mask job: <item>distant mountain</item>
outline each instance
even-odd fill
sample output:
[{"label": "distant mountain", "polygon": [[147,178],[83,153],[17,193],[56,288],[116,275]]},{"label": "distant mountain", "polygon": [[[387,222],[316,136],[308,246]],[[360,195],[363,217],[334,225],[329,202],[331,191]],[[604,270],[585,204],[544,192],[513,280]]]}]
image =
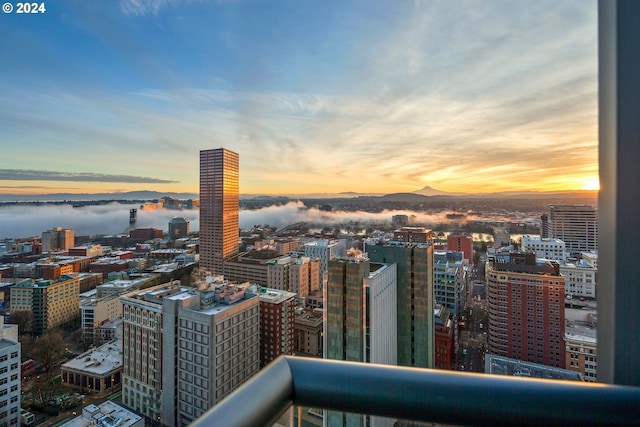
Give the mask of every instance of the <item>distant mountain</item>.
[{"label": "distant mountain", "polygon": [[461,195],[464,193],[453,193],[441,191],[433,188],[429,186],[426,186],[419,190],[417,190],[412,192],[413,194],[417,194],[425,196],[435,196],[445,195],[452,196],[457,195]]}]

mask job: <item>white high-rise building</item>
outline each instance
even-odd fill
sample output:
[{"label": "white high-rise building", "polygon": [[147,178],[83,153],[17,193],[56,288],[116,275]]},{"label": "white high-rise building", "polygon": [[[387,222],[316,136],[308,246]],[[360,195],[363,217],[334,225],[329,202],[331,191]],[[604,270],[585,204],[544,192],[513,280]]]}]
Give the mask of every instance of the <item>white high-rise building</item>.
[{"label": "white high-rise building", "polygon": [[346,256],[346,242],[343,240],[329,240],[321,239],[316,241],[311,242],[304,244],[304,255],[313,258],[318,258],[320,263],[319,265],[320,283],[322,288],[326,283],[326,277],[328,269],[328,262],[333,259]]},{"label": "white high-rise building", "polygon": [[554,260],[562,263],[566,261],[566,244],[562,240],[555,238],[543,238],[535,236],[523,235],[522,238],[522,245],[521,250],[524,252],[533,252],[536,254],[536,258],[542,258],[550,260]]},{"label": "white high-rise building", "polygon": [[584,251],[597,251],[598,219],[597,211],[594,207],[586,205],[549,205],[549,237],[562,240],[566,245],[566,249],[572,254],[577,254]]},{"label": "white high-rise building", "polygon": [[9,426],[20,426],[21,390],[21,345],[18,340],[18,325],[4,324],[4,316],[0,316],[0,425]]}]

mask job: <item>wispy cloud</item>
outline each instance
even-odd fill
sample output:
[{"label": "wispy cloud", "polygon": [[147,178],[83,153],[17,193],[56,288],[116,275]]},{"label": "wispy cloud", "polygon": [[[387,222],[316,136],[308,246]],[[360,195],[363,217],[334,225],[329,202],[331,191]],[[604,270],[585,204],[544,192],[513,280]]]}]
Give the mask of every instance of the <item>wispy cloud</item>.
[{"label": "wispy cloud", "polygon": [[[374,192],[410,191],[428,185],[448,191],[533,188],[566,188],[597,172],[597,41],[595,0],[481,1],[380,2],[374,9],[357,2],[334,2],[330,14],[317,18],[325,9],[312,2],[273,4],[238,2],[220,7],[223,1],[173,0],[120,0],[104,17],[83,20],[83,30],[95,50],[96,65],[86,63],[72,75],[101,77],[77,90],[75,83],[54,81],[36,92],[26,84],[0,90],[0,127],[13,148],[3,152],[3,165],[22,170],[47,170],[56,158],[56,170],[90,170],[96,176],[111,176],[114,166],[122,177],[164,176],[152,182],[181,183],[186,192],[198,189],[198,150],[223,146],[241,153],[241,191],[252,193],[347,191]],[[68,58],[95,58],[80,49]],[[184,11],[186,23],[164,11]],[[53,46],[42,53],[53,62],[55,51]],[[153,19],[127,19],[133,16],[148,16]]]},{"label": "wispy cloud", "polygon": [[120,0],[120,10],[126,15],[130,16],[153,15],[157,15],[161,9],[168,7],[179,7],[181,4],[195,2],[202,2],[205,0]]},{"label": "wispy cloud", "polygon": [[[124,175],[115,175],[91,173],[77,173],[19,169],[0,169],[0,180],[13,181],[64,181],[87,182],[129,183],[162,184],[177,182],[168,180],[155,178]],[[40,188],[38,187],[19,187],[22,188]]]}]

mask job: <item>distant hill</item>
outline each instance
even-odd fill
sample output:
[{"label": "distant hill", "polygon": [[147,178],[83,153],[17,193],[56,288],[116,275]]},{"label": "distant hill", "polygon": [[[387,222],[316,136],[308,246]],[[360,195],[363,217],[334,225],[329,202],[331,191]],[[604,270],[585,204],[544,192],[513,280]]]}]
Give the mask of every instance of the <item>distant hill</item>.
[{"label": "distant hill", "polygon": [[61,193],[33,195],[11,194],[0,194],[0,201],[80,201],[103,200],[152,200],[164,197],[173,197],[179,199],[197,199],[200,195],[193,193],[179,193],[148,191],[133,191],[131,192],[105,193],[95,193],[91,194],[87,193],[76,194],[72,193]]},{"label": "distant hill", "polygon": [[[578,198],[597,199],[598,191],[592,190],[559,191],[549,192],[527,191],[515,191],[491,193],[452,193],[440,191],[429,186],[423,188],[412,192],[390,193],[392,194],[347,192],[337,193],[319,193],[280,195],[256,194],[244,194],[239,197],[244,200],[260,200],[267,201],[271,199],[280,203],[284,199],[376,199],[386,201],[420,202],[431,199],[497,199],[522,198],[558,200],[560,204],[564,199],[569,200]],[[179,199],[199,199],[199,193],[180,193],[149,191],[132,191],[130,192],[83,194],[63,193],[31,195],[11,194],[0,194],[0,201],[5,202],[58,201],[123,200],[153,200],[164,197],[173,197]]]},{"label": "distant hill", "polygon": [[392,193],[394,194],[389,194],[376,198],[381,201],[402,202],[419,202],[428,200],[429,196],[419,194],[411,193]]}]

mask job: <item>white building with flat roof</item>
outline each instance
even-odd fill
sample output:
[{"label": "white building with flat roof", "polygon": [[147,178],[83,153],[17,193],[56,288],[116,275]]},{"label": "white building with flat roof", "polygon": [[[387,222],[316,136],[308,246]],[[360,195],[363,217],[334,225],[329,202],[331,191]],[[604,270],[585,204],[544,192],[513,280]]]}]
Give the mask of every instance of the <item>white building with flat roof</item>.
[{"label": "white building with flat roof", "polygon": [[534,252],[537,258],[542,258],[550,260],[554,260],[562,263],[566,261],[566,245],[562,240],[555,238],[542,238],[538,236],[522,235],[522,245],[521,250],[524,252]]},{"label": "white building with flat roof", "polygon": [[66,384],[75,388],[84,393],[109,393],[120,388],[121,383],[122,363],[122,341],[116,340],[92,349],[65,363],[61,367],[62,381]]},{"label": "white building with flat roof", "polygon": [[83,408],[82,415],[75,418],[61,425],[60,427],[144,427],[145,423],[143,417],[109,400],[98,405],[90,404]]},{"label": "white building with flat roof", "polygon": [[573,263],[565,263],[560,265],[560,272],[565,278],[565,295],[590,298],[596,298],[597,275],[598,269],[583,259],[581,259]]}]

